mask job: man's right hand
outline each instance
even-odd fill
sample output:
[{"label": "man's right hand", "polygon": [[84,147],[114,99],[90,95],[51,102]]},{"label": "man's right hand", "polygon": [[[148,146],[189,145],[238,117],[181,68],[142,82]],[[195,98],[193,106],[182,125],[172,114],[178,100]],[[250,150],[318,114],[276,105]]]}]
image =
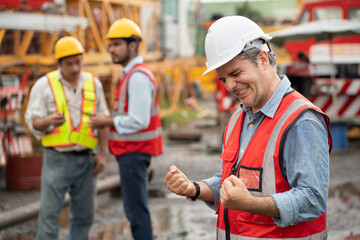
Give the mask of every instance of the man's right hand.
[{"label": "man's right hand", "polygon": [[52,125],[54,125],[56,127],[60,126],[65,123],[65,118],[63,113],[61,112],[56,112],[52,114],[49,117],[50,122],[49,126]]},{"label": "man's right hand", "polygon": [[185,174],[180,171],[176,166],[172,165],[171,167],[170,165],[170,169],[166,176],[165,180],[165,184],[169,190],[178,195],[185,196],[195,196],[196,192],[196,189],[193,183],[187,178]]},{"label": "man's right hand", "polygon": [[33,126],[36,130],[40,131],[44,131],[49,128],[52,124],[55,128],[56,127],[60,126],[65,123],[65,118],[63,113],[61,112],[55,112],[48,116],[43,118],[35,118],[33,121]]},{"label": "man's right hand", "polygon": [[100,129],[106,127],[112,127],[113,125],[113,118],[110,116],[105,115],[103,114],[97,113],[93,113],[90,118],[89,126],[93,129]]}]

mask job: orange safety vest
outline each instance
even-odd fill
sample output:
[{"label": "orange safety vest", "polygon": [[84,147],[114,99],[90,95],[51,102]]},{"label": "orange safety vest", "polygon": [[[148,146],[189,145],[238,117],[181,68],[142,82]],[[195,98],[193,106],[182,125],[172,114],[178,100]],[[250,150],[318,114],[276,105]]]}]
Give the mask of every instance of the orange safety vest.
[{"label": "orange safety vest", "polygon": [[[110,127],[109,142],[109,149],[116,157],[127,153],[136,152],[140,152],[155,156],[160,154],[163,152],[162,141],[162,128],[159,113],[159,109],[156,90],[154,90],[152,101],[151,116],[150,122],[147,128],[135,133],[129,134],[118,134],[114,127]],[[120,82],[117,90],[115,93],[115,100],[113,105],[112,116],[117,116],[121,114],[128,114],[128,83],[131,75],[135,72],[141,72],[147,75],[156,89],[156,85],[153,74],[147,65],[143,63],[134,66],[123,78]]]},{"label": "orange safety vest", "polygon": [[[312,109],[322,114],[327,122],[329,151],[331,150],[331,140],[329,122],[329,118],[319,109],[309,101],[297,92],[294,91],[283,98],[273,118],[266,117],[254,134],[245,151],[238,168],[232,170],[238,158],[240,136],[242,129],[243,121],[245,114],[240,108],[230,119],[224,133],[224,150],[221,156],[223,164],[221,183],[232,174],[244,179],[244,182],[251,194],[258,196],[268,196],[271,194],[284,192],[290,190],[289,182],[282,175],[280,164],[282,160],[283,146],[286,134],[288,130],[305,111]],[[219,201],[218,210],[217,234],[219,240],[242,239],[296,239],[323,239],[326,234],[326,213],[314,220],[306,222],[301,222],[295,225],[282,228],[277,226],[271,217],[253,214],[239,210],[225,209]]]},{"label": "orange safety vest", "polygon": [[58,112],[64,112],[65,123],[55,128],[50,132],[44,135],[41,141],[43,146],[48,147],[59,147],[72,146],[78,144],[86,147],[90,149],[95,149],[97,145],[98,141],[94,134],[92,129],[87,125],[90,120],[90,115],[96,111],[96,107],[95,81],[92,74],[86,73],[88,76],[83,85],[82,109],[81,120],[79,125],[75,130],[72,124],[70,113],[67,104],[63,86],[58,77],[58,70],[50,72],[46,75],[48,79],[54,98]]}]

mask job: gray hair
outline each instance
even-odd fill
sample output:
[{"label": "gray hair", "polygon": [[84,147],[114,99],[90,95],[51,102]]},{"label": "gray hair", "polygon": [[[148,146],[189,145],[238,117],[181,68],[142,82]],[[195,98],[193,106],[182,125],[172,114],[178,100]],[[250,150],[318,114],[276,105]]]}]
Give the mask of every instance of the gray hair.
[{"label": "gray hair", "polygon": [[[251,61],[254,65],[258,66],[257,58],[259,54],[262,50],[258,48],[254,47],[244,52],[241,52],[238,56],[245,60],[247,59]],[[277,70],[276,65],[276,57],[274,52],[273,51],[269,51],[271,52],[268,52],[268,56],[270,64],[275,68],[275,72]]]}]

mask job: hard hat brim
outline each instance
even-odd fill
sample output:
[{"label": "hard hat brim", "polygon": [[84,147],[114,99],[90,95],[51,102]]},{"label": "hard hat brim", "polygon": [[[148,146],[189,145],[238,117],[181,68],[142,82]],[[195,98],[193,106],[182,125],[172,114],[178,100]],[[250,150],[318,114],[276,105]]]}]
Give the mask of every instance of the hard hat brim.
[{"label": "hard hat brim", "polygon": [[[238,54],[236,55],[232,58],[230,60],[226,59],[221,62],[216,64],[211,67],[208,67],[206,71],[200,76],[202,76],[214,70],[215,70],[220,67],[224,65],[228,62],[229,62],[237,56]],[[207,66],[207,63],[206,64]]]}]

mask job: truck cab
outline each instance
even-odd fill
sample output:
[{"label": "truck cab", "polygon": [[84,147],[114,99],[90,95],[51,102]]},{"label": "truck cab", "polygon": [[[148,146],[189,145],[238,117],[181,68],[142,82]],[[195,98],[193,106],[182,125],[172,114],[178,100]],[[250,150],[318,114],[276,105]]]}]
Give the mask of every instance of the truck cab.
[{"label": "truck cab", "polygon": [[[292,83],[292,86],[328,114],[333,121],[338,122],[355,122],[360,123],[360,34],[335,34],[327,37],[321,40],[311,37],[304,40],[289,41],[284,44],[284,47],[290,55],[291,61],[279,69],[284,69],[283,73],[287,75]],[[356,0],[324,0],[320,1],[312,1],[304,4],[298,16],[294,22],[294,26],[310,22],[316,21],[336,19],[344,19],[352,21],[360,21],[360,1]]]}]

